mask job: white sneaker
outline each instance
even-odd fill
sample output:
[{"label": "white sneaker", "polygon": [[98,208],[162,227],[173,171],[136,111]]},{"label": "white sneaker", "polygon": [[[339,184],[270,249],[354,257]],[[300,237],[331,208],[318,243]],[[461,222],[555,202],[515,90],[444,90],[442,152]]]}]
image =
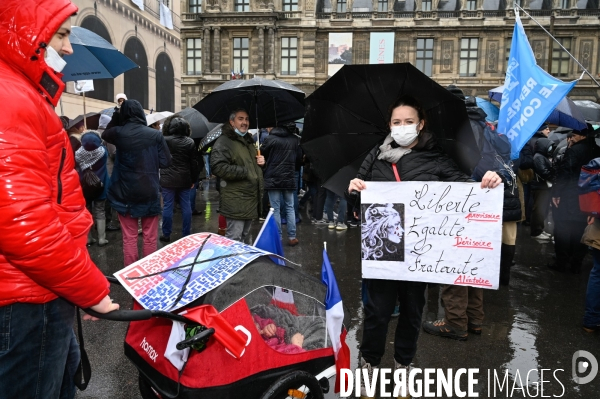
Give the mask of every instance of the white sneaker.
[{"label": "white sneaker", "polygon": [[[395,370],[402,369],[406,369],[406,377],[407,379],[409,375],[411,370],[411,365],[405,366],[399,363],[394,359],[395,369]],[[402,392],[400,390],[399,394],[398,399],[409,399],[411,398],[410,393],[409,395],[407,391],[407,396],[402,396]]]},{"label": "white sneaker", "polygon": [[328,228],[331,229],[335,229],[336,227],[336,223],[334,221],[330,221],[328,225]]},{"label": "white sneaker", "polygon": [[348,226],[344,223],[340,222],[338,222],[335,227],[336,230],[339,231],[343,231],[347,230]]},{"label": "white sneaker", "polygon": [[[363,369],[368,369],[368,374],[369,380],[373,385],[373,367],[368,363],[361,357],[360,362],[360,368]],[[360,399],[373,399],[376,397],[374,396],[367,396],[366,388],[364,383],[364,379],[362,377],[362,369],[361,372],[361,378],[360,395]]]},{"label": "white sneaker", "polygon": [[548,233],[544,232],[541,233],[541,234],[533,238],[535,238],[541,240],[548,240],[552,238],[552,235]]}]

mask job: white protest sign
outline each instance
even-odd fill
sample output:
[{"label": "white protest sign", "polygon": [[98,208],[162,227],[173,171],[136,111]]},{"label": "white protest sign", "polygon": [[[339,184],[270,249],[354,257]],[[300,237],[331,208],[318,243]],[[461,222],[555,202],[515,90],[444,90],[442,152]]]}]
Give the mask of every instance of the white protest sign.
[{"label": "white protest sign", "polygon": [[479,183],[435,182],[366,182],[367,189],[361,192],[362,232],[361,236],[362,278],[416,281],[444,284],[463,285],[494,289],[498,289],[502,230],[503,186],[492,189],[481,189]]},{"label": "white protest sign", "polygon": [[80,80],[74,82],[74,90],[76,94],[79,94],[85,92],[94,91],[94,89],[93,80]]}]

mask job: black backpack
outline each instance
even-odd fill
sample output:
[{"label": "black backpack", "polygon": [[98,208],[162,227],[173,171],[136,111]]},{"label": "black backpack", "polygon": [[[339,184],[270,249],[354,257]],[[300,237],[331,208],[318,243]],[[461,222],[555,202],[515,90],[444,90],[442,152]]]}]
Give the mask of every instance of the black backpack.
[{"label": "black backpack", "polygon": [[92,201],[99,197],[103,193],[104,187],[103,183],[94,172],[91,168],[87,168],[89,169],[84,170],[82,174],[80,179],[84,197],[88,201]]}]

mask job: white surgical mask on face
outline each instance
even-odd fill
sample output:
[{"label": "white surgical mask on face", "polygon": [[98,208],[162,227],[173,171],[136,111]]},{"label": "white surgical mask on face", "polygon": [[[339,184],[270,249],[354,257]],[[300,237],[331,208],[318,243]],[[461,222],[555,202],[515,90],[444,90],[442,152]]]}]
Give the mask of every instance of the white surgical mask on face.
[{"label": "white surgical mask on face", "polygon": [[46,46],[45,61],[47,65],[57,72],[61,72],[66,65],[66,61],[50,46]]},{"label": "white surgical mask on face", "polygon": [[391,136],[397,144],[404,147],[409,145],[413,143],[418,137],[417,124],[411,124],[413,125],[393,126],[391,128]]}]

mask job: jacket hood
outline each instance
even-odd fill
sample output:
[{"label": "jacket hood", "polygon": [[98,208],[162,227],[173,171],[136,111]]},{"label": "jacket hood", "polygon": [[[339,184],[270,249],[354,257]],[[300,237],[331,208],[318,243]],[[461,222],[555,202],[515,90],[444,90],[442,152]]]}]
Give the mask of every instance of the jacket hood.
[{"label": "jacket hood", "polygon": [[142,105],[136,100],[125,100],[122,104],[120,110],[120,114],[123,124],[128,123],[143,124],[141,125],[147,126],[145,114]]},{"label": "jacket hood", "polygon": [[292,135],[292,134],[287,128],[283,127],[274,127],[269,134],[275,135],[281,137],[286,137]]},{"label": "jacket hood", "polygon": [[555,147],[555,143],[551,140],[547,138],[539,138],[535,143],[534,148],[534,152],[542,155],[546,157],[552,156],[551,155]]},{"label": "jacket hood", "polygon": [[[62,74],[57,73],[47,65],[44,59],[46,48],[53,35],[67,18],[77,12],[78,8],[68,0],[0,0],[0,30],[4,36],[0,44],[1,61],[28,78],[31,82],[55,107],[66,85],[61,80]],[[68,57],[64,60],[68,62]]]}]

